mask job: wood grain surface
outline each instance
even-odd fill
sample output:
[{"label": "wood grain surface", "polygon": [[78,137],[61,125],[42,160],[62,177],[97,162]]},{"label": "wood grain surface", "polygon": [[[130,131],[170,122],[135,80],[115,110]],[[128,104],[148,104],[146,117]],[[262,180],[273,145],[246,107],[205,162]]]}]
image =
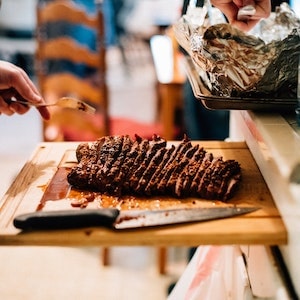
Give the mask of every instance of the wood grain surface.
[{"label": "wood grain surface", "polygon": [[[107,197],[106,201],[101,201],[101,207],[117,207],[121,209],[151,209],[189,207],[242,206],[257,207],[261,209],[249,214],[232,218],[190,224],[122,231],[118,231],[102,228],[89,228],[53,231],[22,232],[13,226],[13,218],[20,214],[32,212],[38,210],[81,209],[72,206],[72,202],[80,193],[71,189],[67,183],[66,176],[69,167],[76,163],[75,152],[78,143],[70,142],[44,143],[39,144],[32,156],[24,166],[1,201],[0,206],[0,245],[38,245],[71,246],[99,245],[108,246],[127,245],[172,246],[194,246],[208,244],[224,245],[235,244],[247,244],[278,245],[287,243],[287,231],[264,180],[246,144],[242,142],[232,142],[200,141],[195,143],[200,143],[208,152],[212,152],[216,156],[221,156],[225,159],[235,159],[241,164],[242,172],[242,181],[239,189],[233,198],[226,203],[219,201],[212,201],[196,198],[190,198],[182,200],[165,197],[145,198],[125,197],[121,200]],[[92,201],[89,206],[99,210],[99,202]]]}]

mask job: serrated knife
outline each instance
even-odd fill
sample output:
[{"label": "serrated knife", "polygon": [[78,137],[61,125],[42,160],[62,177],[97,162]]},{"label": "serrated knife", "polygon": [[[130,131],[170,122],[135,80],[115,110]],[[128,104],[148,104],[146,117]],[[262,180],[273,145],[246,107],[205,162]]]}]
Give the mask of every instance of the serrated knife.
[{"label": "serrated knife", "polygon": [[257,210],[257,207],[235,207],[192,208],[157,210],[126,210],[122,211],[115,208],[99,209],[64,210],[58,211],[39,211],[20,215],[15,217],[13,223],[15,227],[24,230],[66,229],[90,227],[105,227],[118,230],[125,229],[141,228],[159,226],[197,222],[228,218],[253,212]]}]

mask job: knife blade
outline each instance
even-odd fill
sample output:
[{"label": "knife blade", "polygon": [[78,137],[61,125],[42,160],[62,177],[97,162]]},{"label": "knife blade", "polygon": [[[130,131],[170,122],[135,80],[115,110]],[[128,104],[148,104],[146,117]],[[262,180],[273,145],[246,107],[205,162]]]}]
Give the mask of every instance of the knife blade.
[{"label": "knife blade", "polygon": [[232,217],[253,212],[260,208],[254,207],[237,207],[195,208],[156,210],[127,210],[121,211],[115,208],[99,209],[64,210],[58,211],[39,211],[31,213],[19,215],[14,218],[13,223],[16,228],[24,230],[68,229],[90,227],[105,227],[118,230],[125,229],[141,228],[167,225],[188,223],[206,221]]}]

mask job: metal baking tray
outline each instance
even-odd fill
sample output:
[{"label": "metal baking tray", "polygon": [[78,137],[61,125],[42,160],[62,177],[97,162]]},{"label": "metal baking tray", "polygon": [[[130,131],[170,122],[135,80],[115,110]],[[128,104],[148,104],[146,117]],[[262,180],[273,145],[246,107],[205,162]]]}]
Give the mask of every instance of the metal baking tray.
[{"label": "metal baking tray", "polygon": [[297,99],[259,98],[252,98],[230,97],[226,97],[211,95],[210,91],[206,88],[199,75],[190,57],[187,56],[185,59],[185,64],[188,78],[190,82],[194,94],[197,99],[201,101],[204,106],[208,109],[215,110],[244,110],[267,111],[288,111],[295,110],[297,106]]}]

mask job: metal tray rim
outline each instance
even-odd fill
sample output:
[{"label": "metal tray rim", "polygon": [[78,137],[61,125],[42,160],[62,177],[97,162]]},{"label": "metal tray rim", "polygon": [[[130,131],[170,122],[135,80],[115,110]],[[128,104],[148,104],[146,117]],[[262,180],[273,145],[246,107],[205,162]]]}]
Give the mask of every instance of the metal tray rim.
[{"label": "metal tray rim", "polygon": [[195,98],[201,101],[204,106],[209,109],[236,110],[289,110],[294,110],[297,106],[297,99],[273,98],[254,98],[230,97],[226,97],[211,95],[206,95],[201,92],[204,87],[200,77],[197,72],[193,63],[190,57],[186,57],[185,63],[187,71],[187,75],[191,85]]}]

